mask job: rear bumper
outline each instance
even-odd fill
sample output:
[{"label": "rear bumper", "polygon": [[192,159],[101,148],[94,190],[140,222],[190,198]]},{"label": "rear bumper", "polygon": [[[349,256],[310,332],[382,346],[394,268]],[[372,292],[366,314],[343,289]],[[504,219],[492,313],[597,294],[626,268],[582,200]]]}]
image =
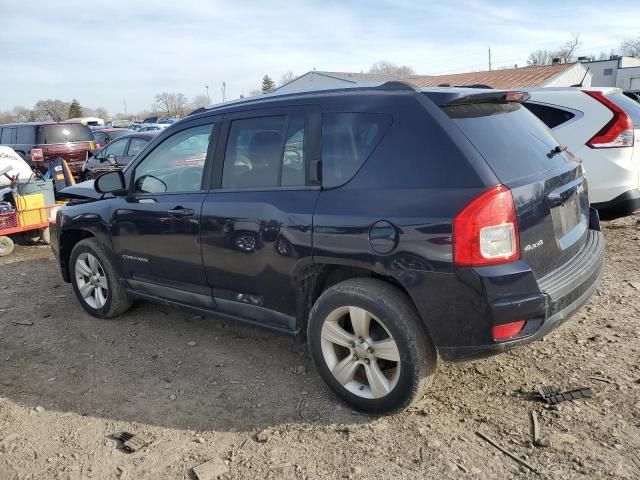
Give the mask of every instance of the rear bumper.
[{"label": "rear bumper", "polygon": [[635,190],[630,190],[609,201],[592,204],[592,207],[598,210],[601,217],[607,219],[611,219],[618,218],[630,215],[636,210],[640,209],[640,189],[633,189]]},{"label": "rear bumper", "polygon": [[[598,286],[603,272],[605,243],[603,234],[598,230],[590,230],[585,247],[568,262],[536,281],[537,291],[528,294],[508,295],[501,295],[490,284],[500,284],[500,279],[496,277],[486,277],[481,280],[487,284],[487,314],[474,321],[473,317],[466,320],[481,325],[483,330],[490,331],[492,325],[497,325],[522,319],[526,320],[525,326],[517,337],[506,341],[496,342],[489,338],[488,332],[484,332],[485,341],[470,345],[438,346],[438,352],[443,359],[449,361],[458,361],[480,358],[503,352],[539,339],[562,324],[587,302]],[[480,334],[475,338],[483,338]]]}]

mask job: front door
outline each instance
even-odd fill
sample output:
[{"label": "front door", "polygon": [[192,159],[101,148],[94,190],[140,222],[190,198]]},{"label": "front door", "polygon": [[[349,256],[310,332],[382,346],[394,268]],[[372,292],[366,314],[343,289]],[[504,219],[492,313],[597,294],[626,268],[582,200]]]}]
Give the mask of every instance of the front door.
[{"label": "front door", "polygon": [[220,139],[226,139],[226,147],[220,149],[216,156],[214,188],[205,200],[202,215],[202,244],[205,269],[217,307],[227,313],[284,330],[295,329],[296,297],[295,274],[311,259],[313,210],[320,190],[308,177],[308,165],[319,153],[320,114],[310,107],[278,110],[272,109],[267,112],[244,112],[226,117]]},{"label": "front door", "polygon": [[161,141],[134,166],[130,177],[130,196],[116,198],[112,216],[112,234],[115,253],[118,257],[123,275],[133,288],[144,293],[185,303],[210,305],[210,288],[206,280],[200,245],[200,226],[201,212],[207,186],[203,183],[205,166],[215,147],[213,123],[200,121],[195,125],[187,125]]}]

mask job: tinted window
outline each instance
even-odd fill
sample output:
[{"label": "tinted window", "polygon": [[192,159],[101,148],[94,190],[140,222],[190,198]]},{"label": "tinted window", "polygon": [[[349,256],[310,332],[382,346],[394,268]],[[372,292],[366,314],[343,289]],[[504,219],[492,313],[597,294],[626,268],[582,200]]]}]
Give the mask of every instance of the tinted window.
[{"label": "tinted window", "polygon": [[222,188],[252,188],[279,187],[283,155],[283,139],[287,116],[274,116],[232,121],[226,148],[222,184]]},{"label": "tinted window", "polygon": [[0,135],[0,143],[3,144],[14,144],[15,142],[15,136],[14,134],[16,130],[16,128],[10,128],[4,127]]},{"label": "tinted window", "polygon": [[36,140],[35,137],[35,127],[27,126],[18,127],[17,133],[17,137],[16,144],[34,144]]},{"label": "tinted window", "polygon": [[125,155],[125,151],[127,144],[128,139],[123,139],[121,140],[115,141],[111,143],[105,148],[100,156],[105,157],[111,155],[117,157],[121,157]]},{"label": "tinted window", "polygon": [[93,135],[89,127],[79,124],[61,124],[57,125],[43,125],[38,128],[37,144],[55,144],[71,142],[94,141]]},{"label": "tinted window", "polygon": [[635,128],[640,128],[640,103],[639,103],[620,93],[620,94],[607,95],[606,99],[607,98],[623,109],[631,118]]},{"label": "tinted window", "polygon": [[572,119],[575,115],[568,111],[546,105],[528,102],[524,105],[550,128],[554,128]]},{"label": "tinted window", "polygon": [[213,124],[194,127],[175,133],[156,146],[150,154],[145,157],[135,170],[135,191],[142,193],[154,193],[199,191],[201,187],[203,171],[213,126]]},{"label": "tinted window", "polygon": [[521,104],[511,102],[509,103],[483,103],[449,106],[443,108],[483,156],[498,178],[503,182],[508,182],[559,167],[567,161],[562,154],[550,155],[551,150],[560,144],[544,124],[539,120]]},{"label": "tinted window", "polygon": [[127,155],[130,156],[134,156],[138,154],[146,145],[149,141],[147,139],[137,138],[132,138],[129,145]]},{"label": "tinted window", "polygon": [[96,132],[94,131],[93,133],[94,139],[96,142],[101,143],[107,143],[107,136],[105,132]]},{"label": "tinted window", "polygon": [[324,187],[334,187],[344,184],[352,178],[364,163],[388,128],[391,123],[391,117],[381,114],[357,113],[331,113],[323,114],[322,131],[322,151],[323,183]]}]

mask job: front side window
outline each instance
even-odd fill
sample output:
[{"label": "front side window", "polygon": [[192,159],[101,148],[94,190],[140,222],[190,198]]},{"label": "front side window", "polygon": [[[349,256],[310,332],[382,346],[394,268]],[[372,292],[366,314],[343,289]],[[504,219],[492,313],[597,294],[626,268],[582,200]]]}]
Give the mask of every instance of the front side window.
[{"label": "front side window", "polygon": [[124,156],[127,144],[127,139],[115,141],[109,144],[104,150],[101,156],[105,158],[110,155],[112,155],[116,157],[120,157]]},{"label": "front side window", "polygon": [[134,156],[138,154],[146,145],[148,142],[148,140],[140,138],[132,138],[129,145],[127,155],[130,156]]},{"label": "front side window", "polygon": [[282,116],[276,116],[237,120],[231,123],[226,149],[222,182],[222,188],[267,188],[305,186],[304,142],[305,132],[305,120],[303,115]]},{"label": "front side window", "polygon": [[189,128],[178,132],[164,140],[137,166],[134,176],[134,190],[139,193],[152,193],[191,192],[201,190],[203,172],[211,135],[213,131],[213,124]]}]

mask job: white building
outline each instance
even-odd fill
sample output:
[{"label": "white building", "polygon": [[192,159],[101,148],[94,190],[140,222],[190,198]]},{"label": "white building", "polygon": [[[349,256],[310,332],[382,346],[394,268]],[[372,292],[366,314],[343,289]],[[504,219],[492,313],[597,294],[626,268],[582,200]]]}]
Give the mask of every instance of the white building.
[{"label": "white building", "polygon": [[592,76],[591,85],[597,87],[618,87],[627,90],[640,90],[640,58],[621,56],[612,56],[609,60],[585,61],[580,61],[584,66],[588,68]]}]

